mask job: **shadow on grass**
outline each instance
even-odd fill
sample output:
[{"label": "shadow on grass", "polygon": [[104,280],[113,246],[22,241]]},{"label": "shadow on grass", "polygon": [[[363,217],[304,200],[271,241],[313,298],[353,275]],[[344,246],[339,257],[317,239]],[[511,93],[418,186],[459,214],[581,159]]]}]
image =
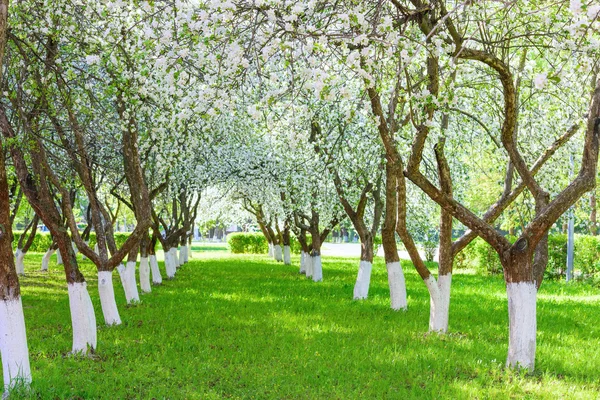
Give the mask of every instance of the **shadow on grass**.
[{"label": "shadow on grass", "polygon": [[[456,274],[453,280],[450,335],[427,334],[429,298],[425,285],[409,263],[403,263],[409,296],[408,312],[391,311],[385,266],[380,258],[374,264],[369,300],[352,301],[352,293],[359,261],[351,258],[323,258],[324,281],[316,284],[298,273],[298,255],[288,267],[262,256],[234,256],[209,250],[179,270],[174,280],[154,288],[151,294],[141,295],[142,303],[127,309],[117,274],[113,275],[117,302],[124,325],[99,329],[97,359],[65,358],[72,343],[64,274],[51,264],[51,273],[27,277],[22,288],[34,376],[34,398],[301,398],[594,398],[599,388],[600,346],[596,324],[599,305],[577,301],[589,292],[583,288],[569,288],[569,303],[557,305],[553,298],[539,300],[538,372],[531,377],[503,370],[507,344],[506,296],[502,278]],[[94,269],[88,262],[82,265],[100,326],[101,318]],[[549,285],[544,295],[558,294],[561,286]],[[35,260],[27,271],[40,267]]]}]

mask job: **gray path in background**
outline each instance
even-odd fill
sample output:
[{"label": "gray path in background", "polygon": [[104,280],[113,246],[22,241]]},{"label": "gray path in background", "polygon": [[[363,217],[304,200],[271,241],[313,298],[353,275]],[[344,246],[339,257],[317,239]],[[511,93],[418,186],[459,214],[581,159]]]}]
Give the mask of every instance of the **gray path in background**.
[{"label": "gray path in background", "polygon": [[[323,256],[337,256],[356,257],[360,257],[361,247],[359,243],[323,243],[322,247],[321,252]],[[399,257],[402,259],[410,260],[408,252],[404,251],[399,251]],[[384,254],[382,246],[379,246],[379,250],[377,256],[383,257]],[[423,251],[420,251],[421,256],[425,259],[425,255]],[[433,260],[438,261],[437,253]]]}]

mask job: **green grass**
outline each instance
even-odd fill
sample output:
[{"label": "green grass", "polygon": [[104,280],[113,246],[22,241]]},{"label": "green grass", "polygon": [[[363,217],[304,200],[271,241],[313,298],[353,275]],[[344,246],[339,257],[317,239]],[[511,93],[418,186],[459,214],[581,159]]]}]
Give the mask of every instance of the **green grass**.
[{"label": "green grass", "polygon": [[[538,345],[536,373],[530,376],[503,369],[507,346],[507,306],[502,278],[477,276],[468,271],[454,275],[449,335],[427,334],[429,306],[425,287],[408,263],[404,264],[409,294],[408,312],[390,311],[385,269],[381,258],[375,262],[369,300],[359,302],[351,300],[358,260],[349,258],[324,258],[324,283],[313,283],[297,273],[298,256],[293,258],[294,266],[282,266],[264,256],[229,255],[223,248],[194,254],[195,258],[178,272],[176,279],[153,289],[138,306],[126,307],[122,289],[115,272],[115,288],[123,326],[98,329],[98,350],[93,358],[70,357],[71,331],[64,274],[52,262],[50,273],[38,272],[41,255],[27,255],[27,276],[21,280],[33,377],[31,398],[119,399],[158,398],[185,399],[247,398],[272,399],[478,398],[482,399],[571,398],[596,399],[600,397],[600,291],[584,284],[567,285],[559,282],[546,282],[540,291],[538,307]],[[93,266],[83,263],[98,321],[102,321]]]}]

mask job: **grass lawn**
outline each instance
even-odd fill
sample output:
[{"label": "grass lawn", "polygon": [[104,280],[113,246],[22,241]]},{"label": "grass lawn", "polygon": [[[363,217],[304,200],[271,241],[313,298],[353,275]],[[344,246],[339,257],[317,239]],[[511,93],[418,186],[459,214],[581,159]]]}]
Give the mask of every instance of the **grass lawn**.
[{"label": "grass lawn", "polygon": [[[528,376],[503,369],[507,348],[507,304],[502,278],[478,276],[468,272],[457,273],[453,280],[449,335],[427,334],[429,303],[427,289],[408,262],[404,264],[409,296],[408,312],[390,311],[384,260],[376,259],[368,301],[351,301],[358,260],[350,258],[323,258],[324,282],[315,283],[298,274],[299,257],[294,257],[292,266],[281,265],[263,256],[231,255],[220,245],[195,245],[193,260],[179,271],[175,279],[155,288],[136,306],[128,307],[116,271],[113,278],[123,326],[98,329],[98,351],[92,358],[70,357],[71,333],[68,301],[64,273],[51,261],[49,273],[38,272],[42,254],[26,255],[26,277],[21,280],[33,378],[31,398],[120,399],[206,399],[229,398],[285,399],[466,398],[550,398],[600,399],[600,290],[584,284],[544,282],[538,299],[538,344],[536,374]],[[99,324],[102,320],[94,267],[87,261],[82,263]]]}]

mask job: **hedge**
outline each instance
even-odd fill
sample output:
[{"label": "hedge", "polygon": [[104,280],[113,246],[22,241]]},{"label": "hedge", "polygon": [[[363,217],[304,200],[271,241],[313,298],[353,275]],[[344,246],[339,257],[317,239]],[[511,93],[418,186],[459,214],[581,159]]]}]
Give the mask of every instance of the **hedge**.
[{"label": "hedge", "polygon": [[[250,254],[268,254],[268,244],[264,235],[259,232],[252,233],[240,232],[235,233],[232,233],[227,236],[227,243],[232,253],[239,254],[245,253]],[[301,246],[298,240],[295,236],[290,236],[290,251],[295,254],[300,254],[301,250]],[[310,245],[310,236],[308,239]]]},{"label": "hedge", "polygon": [[[42,253],[46,252],[52,243],[52,238],[49,232],[36,232],[35,238],[28,252],[35,252]],[[115,241],[118,248],[122,245],[131,234],[127,232],[120,232],[114,234]],[[19,239],[23,232],[21,231],[13,231],[13,240],[12,244],[14,249],[16,249]],[[93,248],[96,243],[96,236],[93,231],[90,235],[89,246]]]},{"label": "hedge", "polygon": [[[495,274],[502,273],[502,267],[497,253],[482,238],[476,238],[460,253],[457,256],[455,260],[455,268],[461,268],[470,267],[486,273]],[[575,235],[574,269],[581,272],[585,276],[596,275],[600,275],[600,237],[587,235]],[[555,279],[565,275],[566,269],[567,247],[567,235],[563,234],[551,234],[548,241],[549,253],[548,265],[545,274],[545,278]],[[509,237],[510,242],[514,242],[515,237]]]},{"label": "hedge", "polygon": [[245,253],[258,254],[264,254],[268,253],[268,244],[265,237],[262,233],[250,233],[239,232],[235,233],[232,233],[227,236],[227,243],[232,253],[237,254]]}]

